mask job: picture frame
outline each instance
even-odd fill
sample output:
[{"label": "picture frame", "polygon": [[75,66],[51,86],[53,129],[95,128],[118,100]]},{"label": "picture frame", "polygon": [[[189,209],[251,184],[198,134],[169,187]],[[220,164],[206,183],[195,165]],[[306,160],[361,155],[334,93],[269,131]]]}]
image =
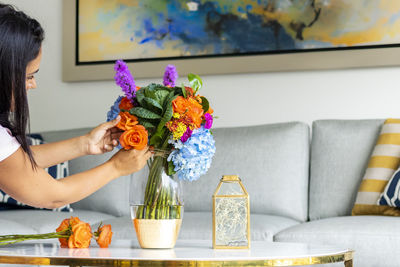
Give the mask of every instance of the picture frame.
[{"label": "picture frame", "polygon": [[[385,44],[350,47],[315,49],[300,51],[280,51],[272,53],[262,53],[214,56],[159,58],[155,60],[137,60],[133,62],[127,60],[129,67],[134,71],[134,78],[146,78],[159,77],[163,72],[167,64],[174,64],[182,77],[190,73],[195,73],[199,75],[210,75],[256,73],[267,72],[339,69],[366,67],[398,66],[400,62],[399,58],[400,52],[400,43]],[[79,64],[77,55],[78,43],[77,37],[78,29],[77,24],[79,16],[77,6],[78,0],[63,0],[63,73],[62,77],[65,82],[102,80],[110,80],[114,77],[113,61],[95,63]]]}]

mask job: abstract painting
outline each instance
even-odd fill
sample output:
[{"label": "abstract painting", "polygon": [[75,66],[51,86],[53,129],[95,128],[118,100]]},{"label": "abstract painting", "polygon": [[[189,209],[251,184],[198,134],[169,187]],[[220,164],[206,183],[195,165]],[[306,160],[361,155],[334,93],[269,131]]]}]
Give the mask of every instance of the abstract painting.
[{"label": "abstract painting", "polygon": [[109,63],[121,58],[129,62],[209,57],[274,54],[363,48],[396,47],[400,42],[400,0],[231,0],[76,0],[77,12],[76,55],[76,64]]}]

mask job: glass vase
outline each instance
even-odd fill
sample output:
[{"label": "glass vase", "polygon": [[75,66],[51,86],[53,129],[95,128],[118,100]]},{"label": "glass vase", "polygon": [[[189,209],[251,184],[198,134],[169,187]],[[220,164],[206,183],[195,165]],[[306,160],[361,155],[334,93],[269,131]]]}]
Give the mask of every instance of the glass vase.
[{"label": "glass vase", "polygon": [[131,188],[130,206],[131,210],[131,216],[140,246],[143,248],[173,248],[176,242],[182,221],[183,213],[183,205],[182,182],[172,175],[168,175],[166,169],[168,166],[165,156],[155,156],[148,161],[148,167],[144,174],[139,177],[134,177],[134,184]]}]

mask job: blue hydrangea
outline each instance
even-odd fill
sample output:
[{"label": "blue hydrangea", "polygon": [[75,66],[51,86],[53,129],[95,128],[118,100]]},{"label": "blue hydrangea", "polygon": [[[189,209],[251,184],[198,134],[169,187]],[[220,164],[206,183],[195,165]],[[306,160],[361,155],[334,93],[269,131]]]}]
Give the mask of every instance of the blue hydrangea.
[{"label": "blue hydrangea", "polygon": [[194,130],[190,138],[183,144],[181,140],[171,141],[174,145],[175,148],[168,157],[168,161],[172,161],[175,167],[175,170],[179,179],[183,180],[192,181],[199,179],[201,175],[205,174],[211,165],[212,159],[216,151],[215,142],[212,135],[208,129],[203,127]]},{"label": "blue hydrangea", "polygon": [[[107,121],[110,121],[115,119],[118,115],[120,111],[119,106],[120,103],[123,97],[121,96],[119,96],[114,103],[112,107],[111,105],[110,111],[108,111],[107,116]],[[117,149],[122,149],[122,148],[121,144],[118,144]]]},{"label": "blue hydrangea", "polygon": [[111,105],[110,111],[108,111],[107,116],[107,121],[110,121],[115,119],[118,115],[120,111],[119,106],[120,103],[123,97],[121,96],[119,96],[114,103],[112,107]]}]

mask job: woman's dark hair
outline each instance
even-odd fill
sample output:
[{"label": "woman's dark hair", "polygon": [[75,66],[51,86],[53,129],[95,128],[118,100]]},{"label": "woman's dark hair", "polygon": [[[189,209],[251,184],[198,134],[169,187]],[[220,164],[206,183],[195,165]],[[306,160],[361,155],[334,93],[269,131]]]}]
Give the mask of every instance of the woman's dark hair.
[{"label": "woman's dark hair", "polygon": [[[42,42],[44,38],[44,32],[38,21],[31,18],[21,11],[10,5],[0,3],[0,125],[10,129],[13,135],[21,145],[22,149],[26,152],[34,168],[37,166],[28,143],[26,136],[27,127],[29,120],[29,112],[26,88],[26,70],[28,63],[36,58],[39,54]],[[10,111],[13,104],[13,112]]]}]

